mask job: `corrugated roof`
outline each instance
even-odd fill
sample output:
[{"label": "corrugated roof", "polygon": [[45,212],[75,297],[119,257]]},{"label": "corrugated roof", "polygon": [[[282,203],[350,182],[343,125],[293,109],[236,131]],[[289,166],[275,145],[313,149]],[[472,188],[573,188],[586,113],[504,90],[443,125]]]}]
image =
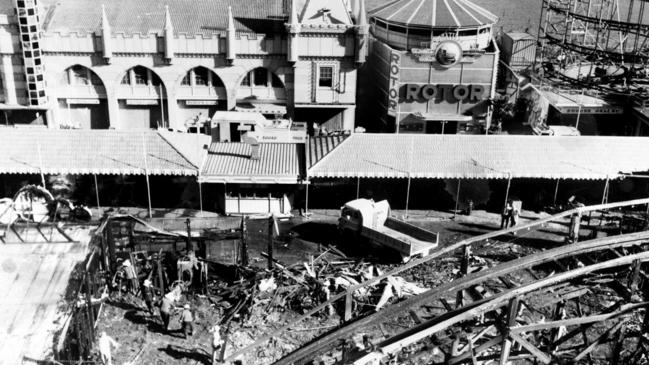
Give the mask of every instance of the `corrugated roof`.
[{"label": "corrugated roof", "polygon": [[63,327],[61,304],[68,284],[70,275],[76,263],[83,260],[87,254],[87,242],[76,243],[28,243],[0,245],[0,256],[3,260],[3,270],[0,270],[0,286],[3,290],[4,295],[0,303],[0,364],[10,365],[23,363],[23,356],[39,360],[51,355],[54,333]]},{"label": "corrugated roof", "polygon": [[390,23],[397,23],[416,26],[438,28],[447,28],[474,27],[496,23],[498,19],[495,15],[483,8],[467,0],[398,0],[382,6],[370,11],[371,17],[379,18]]},{"label": "corrugated roof", "polygon": [[310,168],[332,151],[346,139],[350,135],[344,134],[338,134],[340,135],[310,137],[308,140],[307,149],[307,157],[306,155],[308,169]]},{"label": "corrugated roof", "polygon": [[0,173],[11,174],[38,174],[41,170],[45,174],[120,174],[141,175],[145,174],[144,146],[146,145],[148,172],[152,175],[197,175],[198,167],[194,165],[157,132],[148,130],[139,131],[93,130],[56,130],[42,129],[0,128]]},{"label": "corrugated roof", "polygon": [[211,144],[199,181],[204,182],[225,183],[282,183],[295,184],[302,177],[304,169],[304,144],[277,143],[263,143],[259,145],[260,159],[256,160],[251,159],[251,145],[244,143],[221,143],[217,142]]},{"label": "corrugated roof", "polygon": [[50,14],[42,18],[47,19],[44,29],[49,32],[94,32],[100,30],[101,18],[101,5],[104,4],[113,33],[122,32],[127,34],[140,33],[161,33],[165,23],[165,5],[168,5],[175,33],[185,33],[191,35],[224,34],[227,27],[228,7],[231,5],[237,31],[246,33],[279,34],[285,32],[284,0],[168,0],[164,1],[156,0],[66,0],[59,2],[50,8]]},{"label": "corrugated roof", "polygon": [[309,177],[350,177],[423,178],[513,178],[588,179],[615,178],[618,174],[649,171],[649,138],[635,137],[553,136],[525,136],[519,135],[489,136],[467,135],[430,135],[354,134],[309,170]]}]

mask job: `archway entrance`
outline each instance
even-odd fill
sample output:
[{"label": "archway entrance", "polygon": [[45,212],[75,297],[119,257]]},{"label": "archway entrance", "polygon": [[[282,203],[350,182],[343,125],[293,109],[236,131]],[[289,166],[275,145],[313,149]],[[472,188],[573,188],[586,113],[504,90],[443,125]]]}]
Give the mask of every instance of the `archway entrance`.
[{"label": "archway entrance", "polygon": [[58,106],[57,121],[60,127],[64,128],[83,129],[106,129],[110,127],[108,113],[106,89],[103,83],[95,73],[89,68],[79,65],[68,67],[60,77],[56,94],[58,97]]},{"label": "archway entrance", "polygon": [[188,71],[182,80],[177,95],[179,115],[180,120],[185,128],[190,132],[198,132],[209,133],[210,124],[209,120],[217,110],[227,110],[227,94],[226,89],[222,81],[215,72],[205,67],[195,67]]},{"label": "archway entrance", "polygon": [[124,75],[117,89],[117,96],[120,114],[121,129],[165,128],[169,125],[168,121],[167,96],[165,87],[158,75],[150,69],[142,66],[137,66],[128,70]]},{"label": "archway entrance", "polygon": [[286,115],[286,91],[284,83],[280,80],[278,76],[266,68],[260,67],[252,70],[247,73],[242,80],[237,90],[237,111],[247,112],[258,112],[270,119]]}]

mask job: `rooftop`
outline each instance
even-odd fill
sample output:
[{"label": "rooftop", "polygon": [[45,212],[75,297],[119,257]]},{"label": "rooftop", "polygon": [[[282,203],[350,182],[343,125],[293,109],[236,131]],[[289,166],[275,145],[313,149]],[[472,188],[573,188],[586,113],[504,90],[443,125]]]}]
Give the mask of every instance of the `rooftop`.
[{"label": "rooftop", "polygon": [[354,177],[377,178],[408,178],[472,179],[477,178],[499,179],[514,178],[581,179],[599,179],[614,178],[622,174],[649,171],[649,160],[637,157],[649,155],[649,139],[640,137],[544,136],[503,135],[499,136],[453,135],[373,134],[353,134],[334,150],[309,169],[309,176],[323,178],[349,178]]},{"label": "rooftop", "polygon": [[207,158],[198,181],[212,183],[266,183],[295,184],[302,177],[304,169],[304,144],[280,143],[259,143],[259,159],[252,159],[252,146],[245,143],[216,142],[211,144]]},{"label": "rooftop", "polygon": [[54,3],[49,7],[48,12],[43,18],[45,31],[67,33],[77,32],[81,33],[101,31],[101,6],[104,4],[113,33],[137,34],[162,33],[165,23],[165,5],[168,5],[175,33],[184,33],[191,35],[225,34],[227,28],[228,6],[231,6],[237,31],[245,33],[275,34],[284,32],[286,17],[283,0],[172,0],[163,1],[155,0],[67,0]]},{"label": "rooftop", "polygon": [[[198,168],[189,159],[198,160],[194,155],[186,157],[181,151],[185,150],[184,146],[175,147],[157,131],[145,130],[140,131],[114,130],[60,130],[21,128],[0,128],[0,165],[0,173],[11,174],[37,174],[41,172],[45,174],[117,174],[144,175],[147,170],[150,175],[196,175]],[[184,135],[192,141],[196,141],[192,136]]]},{"label": "rooftop", "polygon": [[494,14],[468,0],[397,0],[370,11],[370,17],[377,18],[383,20],[389,23],[395,23],[412,26],[431,28],[473,28],[485,25],[490,25],[495,23],[499,20]]}]

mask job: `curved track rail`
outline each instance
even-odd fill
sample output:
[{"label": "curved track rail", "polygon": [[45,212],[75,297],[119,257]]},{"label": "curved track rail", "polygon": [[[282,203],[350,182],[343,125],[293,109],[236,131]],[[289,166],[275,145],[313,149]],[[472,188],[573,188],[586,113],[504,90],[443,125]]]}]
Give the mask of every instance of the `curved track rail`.
[{"label": "curved track rail", "polygon": [[[409,335],[402,333],[405,326],[409,331],[424,323],[426,319],[453,318],[455,314],[468,313],[479,315],[502,310],[500,304],[494,309],[489,306],[480,308],[480,313],[466,312],[471,308],[491,302],[487,299],[504,297],[509,290],[518,290],[545,279],[552,273],[569,273],[576,267],[587,267],[609,261],[614,256],[636,255],[649,240],[649,233],[645,232],[606,238],[559,247],[552,250],[544,251],[502,264],[477,273],[470,273],[469,259],[471,246],[501,236],[509,236],[518,233],[517,239],[532,230],[544,229],[548,224],[565,224],[568,218],[590,214],[599,214],[603,217],[610,209],[649,204],[649,198],[632,201],[578,208],[504,230],[484,234],[438,249],[425,258],[414,260],[391,271],[367,281],[351,287],[300,317],[295,321],[262,336],[249,346],[234,351],[225,361],[232,361],[239,355],[250,353],[270,339],[281,341],[282,336],[305,319],[344,299],[347,308],[351,308],[352,292],[376,284],[389,276],[393,276],[426,263],[461,252],[461,272],[467,276],[433,289],[423,294],[398,303],[373,314],[358,318],[352,318],[351,313],[345,313],[344,320],[338,329],[323,335],[279,360],[277,364],[301,364],[309,362],[325,351],[340,351],[340,342],[355,334],[369,332],[378,326],[384,338],[374,337],[373,345],[382,350],[370,356],[386,356],[398,354],[397,350],[415,343]],[[555,286],[570,281],[566,281],[541,286],[539,290],[546,288],[550,293],[556,293],[554,302],[564,302],[570,299],[570,295],[584,294],[589,286],[579,287],[577,291]],[[458,353],[448,349],[449,341],[443,341],[436,345],[444,354]],[[487,337],[483,334],[473,342],[478,346],[484,346],[478,339]],[[348,361],[351,355],[345,354],[340,360]],[[630,261],[645,262],[645,256]],[[451,326],[457,322],[444,322]],[[387,342],[403,338],[396,342]],[[444,355],[449,360],[451,355]]]}]

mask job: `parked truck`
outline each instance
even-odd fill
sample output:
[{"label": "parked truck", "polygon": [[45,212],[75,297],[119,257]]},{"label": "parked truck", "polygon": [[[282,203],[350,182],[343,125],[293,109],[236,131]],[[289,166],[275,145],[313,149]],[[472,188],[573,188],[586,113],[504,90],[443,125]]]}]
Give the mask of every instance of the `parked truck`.
[{"label": "parked truck", "polygon": [[339,231],[344,234],[350,234],[354,236],[367,238],[371,243],[391,249],[399,253],[404,262],[414,257],[424,257],[439,245],[439,233],[432,232],[397,219],[390,217],[390,206],[387,200],[376,202],[366,199],[357,199],[346,203],[342,208],[338,226]]}]

